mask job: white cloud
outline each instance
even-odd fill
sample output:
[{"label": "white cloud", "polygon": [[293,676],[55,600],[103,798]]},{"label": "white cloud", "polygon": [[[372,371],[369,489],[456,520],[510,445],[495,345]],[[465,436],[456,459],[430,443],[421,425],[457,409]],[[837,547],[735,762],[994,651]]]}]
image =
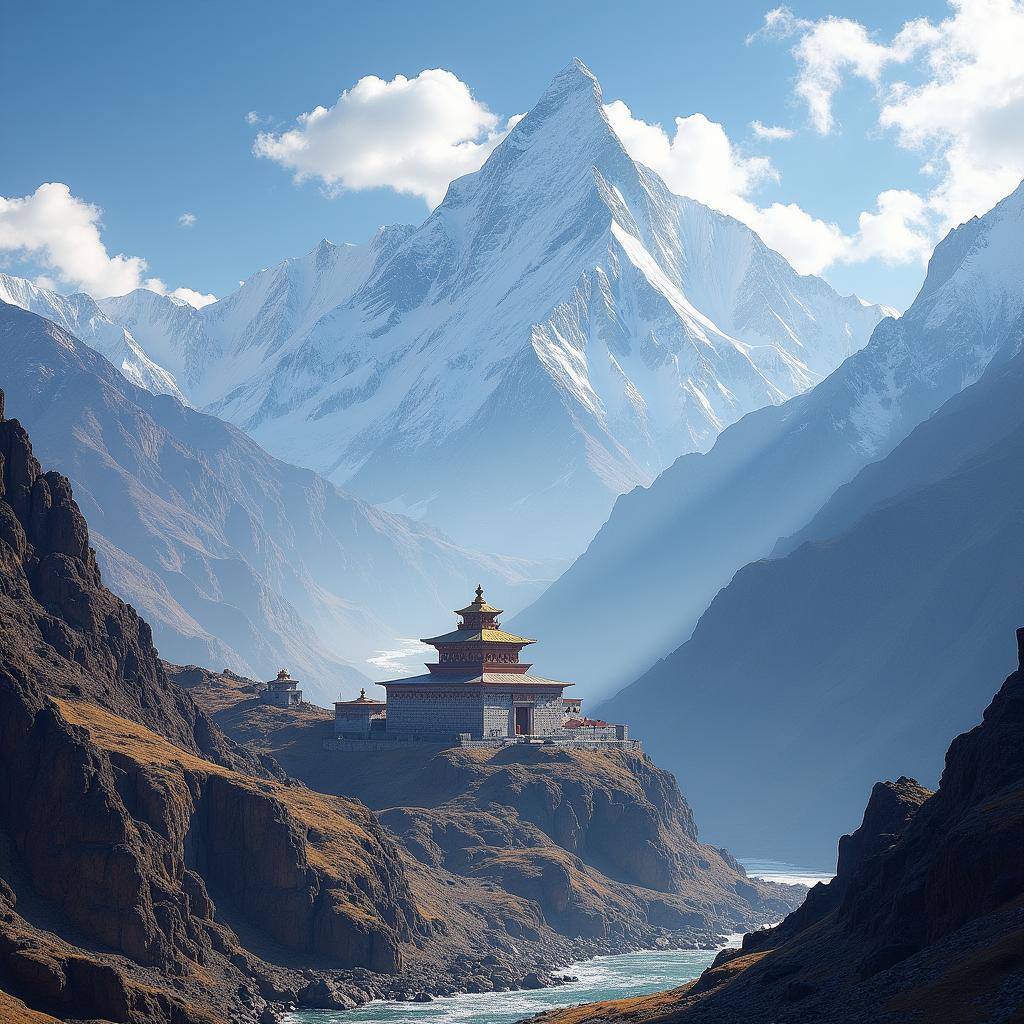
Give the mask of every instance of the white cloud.
[{"label": "white cloud", "polygon": [[946,228],[985,211],[1015,188],[1024,175],[1024,3],[1007,0],[960,0],[953,5],[953,15],[935,26],[923,59],[928,76],[920,84],[893,83],[880,110],[880,125],[895,130],[902,146],[931,154],[943,167],[941,179],[929,197],[930,205],[941,217]]},{"label": "white cloud", "polygon": [[34,261],[52,280],[99,295],[122,294],[140,286],[147,263],[142,257],[109,254],[100,236],[100,208],[72,195],[67,184],[54,182],[40,185],[32,195],[13,198],[0,197],[0,251]]},{"label": "white cloud", "polygon": [[816,218],[796,204],[775,202],[763,207],[754,202],[753,193],[765,183],[780,183],[779,174],[767,157],[744,155],[732,144],[723,126],[700,114],[675,118],[675,131],[671,138],[662,126],[635,118],[624,103],[616,100],[605,107],[609,120],[632,158],[656,171],[673,192],[695,199],[732,216],[754,229],[770,247],[783,254],[800,273],[820,273],[838,262],[858,262],[874,258],[893,265],[926,259],[932,244],[923,224],[923,202],[912,193],[891,191],[880,194],[876,211],[860,214],[857,232],[848,236],[836,224]]},{"label": "white cloud", "polygon": [[766,141],[778,141],[791,139],[794,134],[793,130],[780,126],[768,126],[757,120],[750,122],[750,127],[757,138]]},{"label": "white cloud", "polygon": [[797,271],[804,274],[820,274],[834,264],[843,261],[850,250],[850,240],[837,225],[816,218],[794,203],[784,204],[776,202],[761,209],[749,203],[747,215],[741,219],[756,231],[769,247],[784,255]]},{"label": "white cloud", "polygon": [[909,60],[933,35],[934,30],[926,18],[908,22],[889,44],[878,43],[863,25],[850,19],[830,16],[817,21],[797,18],[789,7],[778,7],[765,14],[763,27],[747,39],[748,44],[763,35],[785,38],[797,36],[792,52],[799,68],[794,92],[806,103],[812,123],[818,132],[826,135],[835,128],[832,100],[847,72],[877,85],[887,64]]},{"label": "white cloud", "polygon": [[169,293],[172,297],[177,298],[189,303],[196,308],[201,308],[214,302],[218,299],[213,293],[202,293],[186,287],[178,287]]},{"label": "white cloud", "polygon": [[297,118],[296,126],[280,133],[259,132],[253,147],[256,156],[268,158],[293,171],[296,181],[319,178],[330,192],[385,187],[424,198],[430,207],[439,204],[451,180],[478,169],[518,118],[501,125],[498,117],[473,97],[468,86],[447,70],[429,69],[410,79],[400,75],[389,81],[368,75],[340,95],[333,107],[319,106]]},{"label": "white cloud", "polygon": [[863,212],[859,215],[857,235],[846,258],[851,262],[863,261],[878,258],[889,264],[917,262],[926,263],[933,248],[930,217],[925,199],[910,190],[887,190],[878,195],[876,213]]},{"label": "white cloud", "polygon": [[604,107],[610,122],[632,158],[656,171],[674,193],[691,197],[726,212],[736,212],[736,198],[745,196],[764,180],[777,180],[777,173],[767,157],[744,157],[731,143],[722,125],[711,121],[701,113],[675,118],[675,131],[671,138],[660,124],[651,124],[633,117],[629,108],[619,99]]},{"label": "white cloud", "polygon": [[[121,254],[110,256],[101,236],[101,209],[73,195],[66,183],[43,183],[31,195],[10,198],[0,197],[0,252],[31,263],[39,272],[35,280],[43,287],[83,290],[99,297],[124,294],[138,287],[146,287],[165,295],[168,289],[159,278],[142,276],[149,267],[145,258]],[[197,305],[214,299],[187,288],[180,288],[171,293]]]},{"label": "white cloud", "polygon": [[180,226],[189,228],[195,225],[197,221],[196,217],[193,213],[185,212],[179,216],[178,223]]},{"label": "white cloud", "polygon": [[[836,125],[831,103],[846,74],[870,81],[876,88],[880,127],[893,131],[900,146],[923,154],[922,173],[939,179],[926,189],[924,214],[915,217],[916,231],[929,219],[933,236],[988,209],[1017,186],[1024,176],[1024,4],[1019,0],[950,0],[950,16],[936,23],[923,18],[906,22],[888,43],[880,42],[864,25],[844,19],[802,20],[784,7],[769,12],[759,34],[796,38],[793,51],[798,70],[795,92],[806,103],[813,124],[824,133]],[[894,80],[893,73],[900,66],[908,67],[910,82]],[[899,232],[890,237],[898,244]]]}]

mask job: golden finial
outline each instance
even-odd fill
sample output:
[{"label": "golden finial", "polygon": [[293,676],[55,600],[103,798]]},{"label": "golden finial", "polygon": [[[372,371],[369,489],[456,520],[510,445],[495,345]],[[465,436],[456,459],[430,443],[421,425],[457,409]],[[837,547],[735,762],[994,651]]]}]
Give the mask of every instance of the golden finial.
[{"label": "golden finial", "polygon": [[478,584],[475,592],[476,594],[476,603],[482,603],[483,597],[483,590],[482,585]]},{"label": "golden finial", "polygon": [[361,700],[365,700],[366,698],[366,693],[365,688],[361,688],[360,691],[359,699]]},{"label": "golden finial", "polygon": [[277,677],[280,680],[282,680],[290,678],[289,673],[287,669],[283,668],[279,670]]}]

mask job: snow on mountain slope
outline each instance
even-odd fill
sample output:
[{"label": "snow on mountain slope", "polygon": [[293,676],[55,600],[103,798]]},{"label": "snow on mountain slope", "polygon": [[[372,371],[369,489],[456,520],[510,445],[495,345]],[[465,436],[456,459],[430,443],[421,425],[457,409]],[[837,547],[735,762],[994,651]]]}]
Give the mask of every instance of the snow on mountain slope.
[{"label": "snow on mountain slope", "polygon": [[[546,629],[545,659],[551,674],[575,670],[597,694],[622,687],[686,640],[715,595],[744,564],[769,556],[777,542],[806,526],[825,504],[820,519],[797,539],[822,539],[840,532],[842,503],[825,505],[832,494],[866,465],[883,457],[945,401],[979,379],[988,367],[1014,357],[1024,343],[1024,184],[987,214],[955,229],[935,249],[922,290],[903,318],[880,322],[869,343],[812,390],[778,406],[754,412],[723,432],[709,453],[683,456],[651,485],[623,496],[585,554],[533,605],[508,624],[523,635]],[[595,650],[588,637],[628,632],[630,644]]]},{"label": "snow on mountain slope", "polygon": [[472,546],[564,557],[579,551],[605,518],[616,495],[651,480],[681,452],[707,450],[721,429],[752,409],[779,403],[814,384],[865,341],[885,310],[840,296],[818,278],[802,277],[743,224],[670,193],[659,177],[631,160],[605,117],[598,83],[583,65],[575,61],[560,74],[479,171],[453,182],[443,203],[418,228],[392,229],[365,245],[317,252],[259,274],[234,295],[189,315],[204,340],[183,329],[169,336],[158,316],[135,315],[140,293],[102,303],[109,315],[129,325],[153,357],[174,371],[193,402],[241,426],[278,457],[313,468],[376,503],[422,515]]},{"label": "snow on mountain slope", "polygon": [[38,314],[54,322],[102,354],[120,370],[127,379],[155,394],[169,394],[184,401],[173,374],[149,358],[126,327],[109,319],[94,299],[82,292],[67,296],[37,286],[28,280],[0,273],[0,300]]},{"label": "snow on mountain slope", "polygon": [[[1020,352],[944,403],[883,458],[865,467],[833,496],[809,527],[773,555],[739,570],[702,616],[690,640],[601,707],[599,716],[614,721],[625,716],[657,762],[690,781],[703,829],[719,843],[754,843],[770,857],[817,863],[852,819],[873,779],[907,773],[931,787],[939,778],[946,741],[979,718],[987,701],[988,680],[1011,656],[1013,631],[1024,615],[1024,535],[1020,529],[1024,514],[1024,352]],[[714,773],[701,770],[721,751],[726,738],[730,756],[718,759]]]},{"label": "snow on mountain slope", "polygon": [[469,551],[428,526],[383,511],[343,492],[312,472],[278,462],[240,430],[167,397],[153,395],[125,380],[106,360],[50,321],[0,302],[0,387],[7,391],[7,409],[30,426],[37,452],[71,478],[79,504],[89,517],[100,562],[110,586],[142,611],[152,626],[162,654],[172,660],[224,666],[264,679],[285,664],[303,679],[308,698],[328,702],[357,677],[350,666],[375,675],[371,660],[396,646],[396,638],[423,636],[452,607],[453,597],[490,578],[512,608],[533,598],[544,583],[541,566]]},{"label": "snow on mountain slope", "polygon": [[99,306],[113,319],[145,338],[147,351],[180,379],[192,402],[197,407],[230,394],[236,385],[267,364],[296,336],[302,336],[325,313],[345,300],[366,278],[377,260],[387,253],[413,229],[400,226],[380,229],[367,245],[336,245],[325,239],[312,252],[256,273],[232,294],[199,310],[184,302],[141,288],[123,296],[100,299]]}]

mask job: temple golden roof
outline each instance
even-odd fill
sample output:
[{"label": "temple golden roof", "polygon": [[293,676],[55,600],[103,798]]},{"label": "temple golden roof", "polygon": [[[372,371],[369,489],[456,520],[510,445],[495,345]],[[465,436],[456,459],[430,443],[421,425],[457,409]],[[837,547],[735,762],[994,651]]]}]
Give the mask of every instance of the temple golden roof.
[{"label": "temple golden roof", "polygon": [[335,706],[356,705],[382,705],[385,703],[366,696],[365,688],[361,688],[359,697],[353,700],[345,701],[334,701]]},{"label": "temple golden roof", "polygon": [[455,673],[443,675],[425,674],[386,681],[380,683],[386,690],[392,686],[398,687],[435,688],[442,690],[454,686],[475,686],[480,685],[510,687],[551,687],[566,688],[575,684],[528,674],[493,671],[471,671],[464,673]]},{"label": "temple golden roof", "polygon": [[501,614],[504,610],[492,606],[484,600],[482,586],[478,584],[476,591],[476,596],[473,602],[465,608],[455,610],[455,614],[462,616],[463,615],[475,613],[486,613]]},{"label": "temple golden roof", "polygon": [[500,643],[520,646],[535,643],[534,639],[522,637],[497,629],[491,629],[463,628],[432,638],[422,638],[421,642],[432,645],[474,642]]}]

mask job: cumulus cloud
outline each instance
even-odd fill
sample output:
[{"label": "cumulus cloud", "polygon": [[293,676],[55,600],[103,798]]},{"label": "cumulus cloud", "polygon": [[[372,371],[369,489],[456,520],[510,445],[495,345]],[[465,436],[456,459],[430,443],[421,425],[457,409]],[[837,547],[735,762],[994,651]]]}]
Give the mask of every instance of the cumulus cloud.
[{"label": "cumulus cloud", "polygon": [[778,141],[791,139],[794,134],[793,130],[780,126],[768,126],[757,120],[750,122],[750,127],[757,138],[766,141]]},{"label": "cumulus cloud", "polygon": [[8,198],[0,197],[0,251],[35,262],[52,280],[99,295],[123,294],[141,285],[147,264],[142,257],[109,254],[100,236],[100,208],[74,196],[66,184],[53,182],[40,185],[33,194],[22,197]]},{"label": "cumulus cloud", "polygon": [[473,97],[469,87],[448,70],[428,68],[412,79],[399,75],[388,82],[373,75],[362,78],[330,107],[319,106],[297,118],[295,126],[280,133],[265,131],[258,134],[253,147],[256,156],[270,159],[291,170],[297,182],[314,179],[323,182],[329,193],[383,187],[422,197],[431,208],[439,204],[451,180],[478,169],[519,118],[514,118],[502,125],[498,116]]},{"label": "cumulus cloud", "polygon": [[797,37],[792,53],[799,67],[794,91],[806,104],[813,125],[821,134],[829,134],[835,127],[832,101],[841,84],[844,73],[848,72],[877,85],[885,65],[907,61],[933,36],[934,30],[926,18],[908,22],[889,44],[878,43],[864,25],[850,19],[831,16],[815,21],[798,18],[789,7],[778,7],[765,14],[763,27],[747,39],[748,45],[760,36],[784,38]]},{"label": "cumulus cloud", "polygon": [[917,262],[925,263],[930,256],[933,245],[930,219],[926,201],[911,190],[886,190],[878,195],[876,212],[862,212],[858,219],[858,231],[846,259],[852,262],[879,258],[890,264]]},{"label": "cumulus cloud", "polygon": [[636,118],[620,99],[604,107],[610,123],[632,158],[657,172],[673,192],[688,196],[727,212],[735,212],[735,198],[745,196],[764,180],[777,180],[778,175],[768,158],[758,156],[746,157],[733,146],[722,125],[710,120],[702,113],[675,118],[674,133],[670,136],[660,124],[652,124]]},{"label": "cumulus cloud", "polygon": [[[923,154],[922,172],[937,178],[921,198],[935,235],[991,207],[1019,184],[1024,174],[1024,4],[1019,0],[951,0],[949,17],[937,22],[922,18],[906,22],[889,42],[882,41],[864,25],[845,19],[828,18],[816,21],[797,18],[787,7],[769,11],[759,35],[794,39],[792,52],[797,64],[796,95],[805,102],[813,125],[824,134],[834,129],[833,99],[845,76],[859,77],[874,84],[880,128],[893,131],[900,146]],[[902,67],[909,82],[896,77]],[[901,211],[911,210],[903,199]]]},{"label": "cumulus cloud", "polygon": [[217,296],[211,293],[202,293],[186,287],[178,287],[171,291],[166,293],[173,297],[186,302],[198,309],[217,301]]},{"label": "cumulus cloud", "polygon": [[779,183],[780,176],[768,157],[744,155],[730,140],[723,126],[700,114],[675,118],[675,129],[671,137],[662,126],[637,119],[623,102],[615,101],[605,107],[610,122],[632,158],[656,171],[672,191],[695,199],[737,218],[755,230],[770,247],[783,254],[800,273],[820,273],[836,263],[879,259],[892,265],[926,259],[932,245],[923,220],[923,204],[912,192],[882,192],[875,210],[860,213],[857,232],[846,234],[835,224],[815,217],[794,203],[774,202],[766,206],[757,205],[753,194],[765,183]]},{"label": "cumulus cloud", "polygon": [[[31,195],[10,198],[0,197],[0,252],[30,263],[39,271],[36,280],[42,286],[58,289],[62,287],[85,291],[97,296],[122,295],[140,286],[168,295],[167,288],[159,278],[143,276],[149,265],[142,256],[110,255],[101,237],[101,209],[74,195],[65,183],[43,183]],[[194,304],[214,299],[183,287],[171,292]]]},{"label": "cumulus cloud", "polygon": [[186,212],[179,216],[178,220],[178,224],[183,227],[189,228],[195,225],[197,220],[196,216],[192,213]]}]

